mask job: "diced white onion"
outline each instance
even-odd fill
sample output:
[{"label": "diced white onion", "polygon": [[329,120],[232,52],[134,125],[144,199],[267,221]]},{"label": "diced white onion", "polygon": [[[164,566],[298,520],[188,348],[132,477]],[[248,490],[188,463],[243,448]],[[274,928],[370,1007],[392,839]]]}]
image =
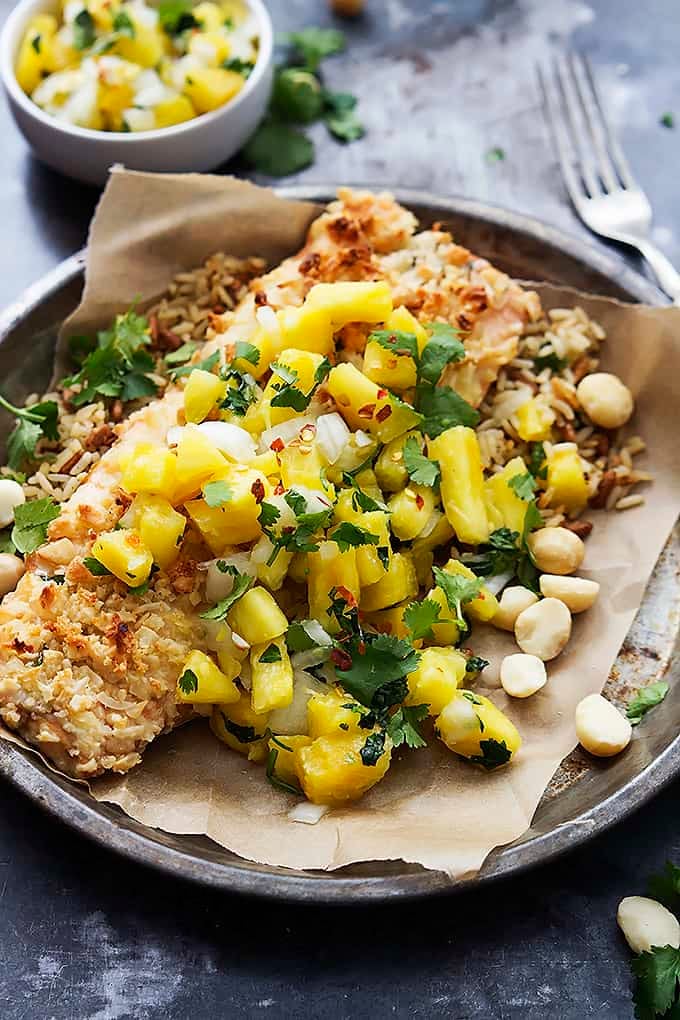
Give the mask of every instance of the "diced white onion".
[{"label": "diced white onion", "polygon": [[155,128],[155,115],[153,111],[148,109],[138,109],[134,107],[129,107],[123,111],[122,117],[124,122],[132,132],[152,130]]},{"label": "diced white onion", "polygon": [[310,698],[315,694],[326,694],[328,690],[325,684],[316,679],[313,675],[299,669],[294,671],[294,681],[293,698],[290,704],[283,708],[276,709],[270,713],[268,724],[273,733],[282,735],[295,734],[306,734],[308,730],[307,705]]},{"label": "diced white onion", "polygon": [[134,102],[136,107],[151,108],[172,97],[176,94],[164,84],[157,73],[151,69],[144,69],[135,79],[133,87],[135,96]]},{"label": "diced white onion", "polygon": [[434,510],[426,523],[420,532],[417,537],[423,539],[428,537],[434,530],[443,516],[443,515],[440,511]]},{"label": "diced white onion", "polygon": [[269,305],[260,305],[256,312],[256,317],[259,324],[264,330],[271,334],[276,334],[280,333],[280,325],[275,312]]},{"label": "diced white onion", "polygon": [[134,21],[148,28],[155,28],[159,19],[159,11],[143,2],[137,2],[135,0],[127,5],[129,12],[132,16]]},{"label": "diced white onion", "polygon": [[239,634],[235,631],[232,631],[232,640],[235,646],[242,651],[250,649],[249,643]]},{"label": "diced white onion", "polygon": [[240,463],[250,460],[256,455],[256,445],[251,435],[244,429],[232,423],[219,421],[205,421],[198,425],[199,430],[207,437],[214,446],[233,460]]},{"label": "diced white onion", "polygon": [[298,669],[303,670],[321,664],[326,659],[328,652],[323,648],[319,647],[296,653],[291,656],[291,664],[294,670]]},{"label": "diced white onion", "polygon": [[514,576],[513,571],[507,572],[490,577],[483,582],[485,586],[491,594],[496,595],[503,589]]},{"label": "diced white onion", "polygon": [[[208,564],[205,588],[206,600],[210,602],[217,602],[229,595],[232,590],[234,582],[233,573],[221,571],[217,566],[218,560],[213,560]],[[235,567],[239,572],[254,577],[255,571],[251,563],[250,556],[244,552],[222,557],[219,561]]]},{"label": "diced white onion", "polygon": [[334,641],[318,621],[312,620],[301,621],[301,625],[308,637],[318,645],[322,647],[331,647]]},{"label": "diced white onion", "polygon": [[277,440],[281,440],[286,445],[298,437],[301,430],[306,426],[315,424],[315,420],[308,416],[301,416],[285,421],[278,425],[265,430],[261,434],[258,448],[260,452],[265,452],[271,448],[271,444]]},{"label": "diced white onion", "polygon": [[337,461],[350,438],[351,432],[341,415],[335,412],[327,414],[321,414],[316,421],[317,433],[316,437],[318,448],[329,464],[333,464]]},{"label": "diced white onion", "polygon": [[367,433],[360,429],[354,433],[354,439],[355,443],[358,448],[363,448],[372,444],[374,441]]},{"label": "diced white onion", "polygon": [[323,816],[330,810],[330,805],[313,804],[307,800],[296,805],[289,811],[287,816],[290,821],[313,825],[318,823]]}]

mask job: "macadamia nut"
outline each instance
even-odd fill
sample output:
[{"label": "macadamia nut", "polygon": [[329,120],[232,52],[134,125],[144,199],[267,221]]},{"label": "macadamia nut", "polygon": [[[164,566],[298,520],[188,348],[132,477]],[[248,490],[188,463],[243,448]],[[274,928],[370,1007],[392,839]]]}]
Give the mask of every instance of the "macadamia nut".
[{"label": "macadamia nut", "polygon": [[510,586],[503,591],[500,597],[498,609],[490,621],[495,627],[508,631],[513,631],[517,617],[521,611],[538,602],[538,596],[533,592],[521,586]]},{"label": "macadamia nut", "polygon": [[6,527],[14,522],[14,512],[16,507],[25,503],[26,499],[22,486],[13,479],[4,478],[0,480],[0,528]]},{"label": "macadamia nut", "polygon": [[582,563],[585,553],[585,547],[583,542],[577,535],[565,528],[559,527],[548,527],[537,530],[529,536],[528,543],[534,562],[540,571],[551,574],[565,575],[573,573]]},{"label": "macadamia nut", "polygon": [[660,903],[647,897],[631,896],[623,899],[619,905],[617,913],[617,922],[631,950],[636,953],[651,952],[652,948],[669,946],[680,949],[680,925],[674,915]]},{"label": "macadamia nut", "polygon": [[577,738],[586,751],[598,757],[608,757],[619,753],[629,744],[632,734],[631,724],[616,708],[600,694],[591,694],[582,699],[577,706],[575,714],[575,723]]},{"label": "macadamia nut", "polygon": [[563,602],[572,613],[579,613],[591,608],[597,599],[600,589],[599,583],[583,578],[550,574],[543,574],[540,578],[539,582],[541,593],[546,597],[555,598]]},{"label": "macadamia nut", "polygon": [[0,597],[14,590],[19,580],[23,575],[25,571],[24,563],[22,559],[12,554],[6,553],[0,554]]},{"label": "macadamia nut", "polygon": [[502,687],[509,696],[516,698],[526,698],[532,695],[542,688],[547,682],[546,668],[542,660],[534,655],[519,653],[515,653],[507,656],[502,660],[500,668],[500,678]]},{"label": "macadamia nut", "polygon": [[625,424],[633,414],[634,404],[632,393],[624,383],[614,374],[600,372],[585,376],[578,385],[576,392],[578,401],[593,423],[607,429],[615,429]]},{"label": "macadamia nut", "polygon": [[521,612],[517,618],[515,625],[515,638],[523,652],[537,657],[543,661],[548,661],[558,656],[567,643],[571,633],[571,616],[565,604],[555,598],[545,598]]}]

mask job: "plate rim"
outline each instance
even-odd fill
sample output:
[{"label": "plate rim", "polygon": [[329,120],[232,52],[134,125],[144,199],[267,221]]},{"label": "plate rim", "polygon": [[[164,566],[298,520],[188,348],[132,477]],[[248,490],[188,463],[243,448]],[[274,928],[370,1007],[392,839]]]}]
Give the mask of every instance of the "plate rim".
[{"label": "plate rim", "polygon": [[[123,815],[117,820],[102,813],[98,802],[85,803],[51,777],[50,772],[37,768],[31,752],[24,752],[8,741],[0,741],[0,774],[35,803],[73,829],[107,849],[169,875],[232,893],[258,896],[285,901],[326,904],[351,904],[414,899],[480,886],[553,860],[618,823],[648,801],[680,772],[680,734],[634,778],[588,810],[561,825],[522,844],[512,844],[494,849],[480,872],[469,878],[452,880],[442,872],[422,870],[391,876],[330,876],[327,872],[301,873],[250,862],[250,868],[204,859],[190,850],[179,850],[155,841],[128,826]],[[437,195],[425,190],[361,184],[356,190],[389,190],[404,206],[430,206],[455,215],[471,216],[494,227],[502,226],[547,244],[614,281],[637,301],[659,306],[670,302],[663,293],[616,254],[602,251],[592,243],[527,214],[512,211],[498,205],[462,197]],[[16,300],[0,312],[0,343],[21,319],[61,287],[78,277],[84,271],[85,253],[83,249],[58,264],[23,291]],[[274,188],[279,197],[326,203],[336,195],[337,186],[322,183]]]}]

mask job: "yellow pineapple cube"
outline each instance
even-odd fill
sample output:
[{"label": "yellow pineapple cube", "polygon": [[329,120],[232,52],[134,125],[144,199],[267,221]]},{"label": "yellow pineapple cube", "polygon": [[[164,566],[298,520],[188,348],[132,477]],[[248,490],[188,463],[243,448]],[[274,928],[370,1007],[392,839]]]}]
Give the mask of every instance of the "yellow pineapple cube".
[{"label": "yellow pineapple cube", "polygon": [[113,575],[131,587],[138,587],[148,579],[153,563],[153,558],[149,549],[144,545],[138,532],[132,529],[123,529],[102,534],[95,540],[90,554],[110,571]]},{"label": "yellow pineapple cube", "polygon": [[284,634],[288,626],[288,620],[270,593],[262,587],[254,587],[247,591],[228,613],[227,621],[232,630],[239,634],[250,646],[267,644]]},{"label": "yellow pineapple cube", "polygon": [[455,694],[456,690],[462,686],[466,673],[467,658],[455,648],[431,646],[422,651],[417,669],[408,676],[409,694],[404,702],[410,706],[426,704],[430,715],[439,715]]},{"label": "yellow pineapple cube", "polygon": [[408,484],[409,476],[404,463],[404,446],[407,440],[412,437],[417,440],[422,451],[424,443],[421,433],[417,431],[411,431],[392,440],[383,447],[375,463],[375,474],[377,482],[381,489],[386,492],[397,492],[401,490]]},{"label": "yellow pineapple cube", "polygon": [[213,553],[220,555],[228,545],[238,545],[259,538],[261,531],[259,519],[260,505],[268,489],[266,479],[257,471],[234,464],[227,467],[224,458],[220,479],[229,487],[230,499],[218,506],[209,506],[205,499],[190,500],[184,506]]},{"label": "yellow pineapple cube", "polygon": [[199,114],[207,113],[222,106],[238,94],[245,84],[243,76],[236,72],[220,68],[201,67],[192,69],[185,81],[184,91]]},{"label": "yellow pineapple cube", "polygon": [[212,373],[199,369],[194,369],[188,377],[184,392],[184,409],[187,422],[192,423],[200,423],[207,417],[216,405],[224,398],[227,388],[226,382]]},{"label": "yellow pineapple cube", "polygon": [[[367,613],[362,611],[360,618],[380,633],[385,633],[400,638],[410,637],[410,631],[404,622],[403,615],[406,608],[410,603],[410,599],[390,608]],[[418,648],[423,642],[419,639],[413,642],[414,646]]]},{"label": "yellow pineapple cube", "polygon": [[392,555],[388,571],[379,580],[361,591],[360,607],[363,612],[370,612],[390,607],[405,600],[413,598],[418,593],[418,584],[414,565],[410,553],[400,552]]},{"label": "yellow pineapple cube", "polygon": [[156,120],[156,127],[162,128],[171,126],[188,121],[196,116],[196,112],[190,101],[186,96],[179,94],[158,103],[154,108]]},{"label": "yellow pineapple cube", "polygon": [[314,694],[307,703],[308,728],[309,736],[313,739],[323,736],[327,736],[343,732],[360,731],[359,723],[361,719],[361,714],[346,706],[350,704],[355,704],[354,699],[339,688],[334,688],[327,694]]},{"label": "yellow pineapple cube", "polygon": [[484,482],[479,445],[474,429],[463,426],[454,426],[428,442],[428,457],[439,462],[441,471],[440,491],[445,512],[460,541],[469,544],[476,545],[488,540],[490,531],[484,498]]},{"label": "yellow pineapple cube", "polygon": [[524,460],[520,457],[515,457],[499,472],[491,477],[485,482],[484,489],[488,516],[495,529],[501,527],[506,527],[522,536],[528,503],[518,497],[509,484],[514,477],[526,474],[527,470]]},{"label": "yellow pineapple cube", "polygon": [[261,454],[257,455],[248,462],[248,466],[258,471],[269,478],[278,480],[280,474],[280,470],[276,452],[270,449]]},{"label": "yellow pineapple cube", "polygon": [[455,621],[453,613],[450,609],[445,594],[439,587],[435,586],[424,596],[429,600],[433,601],[440,607],[439,622],[433,625],[431,638],[426,639],[426,643],[437,646],[447,646],[454,645],[459,641],[460,635],[459,629]]},{"label": "yellow pineapple cube", "polygon": [[330,501],[334,496],[334,487],[329,483],[323,481],[323,473],[326,465],[315,442],[307,442],[300,440],[296,440],[284,448],[278,455],[282,483],[286,489],[300,486],[317,491],[324,492]]},{"label": "yellow pineapple cube", "polygon": [[255,713],[262,713],[289,706],[293,698],[293,672],[284,637],[273,641],[253,645],[250,658],[251,672],[251,703]]},{"label": "yellow pineapple cube", "polygon": [[259,715],[253,711],[249,694],[241,691],[237,701],[214,705],[209,725],[217,738],[233,750],[244,755],[251,761],[263,761],[267,755],[267,732],[268,714]]},{"label": "yellow pineapple cube", "polygon": [[175,504],[183,502],[198,493],[205,482],[212,478],[221,477],[227,466],[227,460],[197,426],[191,425],[183,429],[177,448],[176,463],[176,486],[173,500]]},{"label": "yellow pineapple cube", "polygon": [[204,30],[191,33],[188,45],[188,53],[196,57],[202,63],[212,67],[218,67],[230,54],[230,43],[225,34],[218,29],[212,30],[207,28]]},{"label": "yellow pineapple cube", "polygon": [[162,59],[164,55],[164,49],[163,36],[157,28],[146,25],[130,10],[129,15],[134,25],[134,36],[124,35],[119,35],[112,48],[112,52],[124,59],[147,68],[154,68]]},{"label": "yellow pineapple cube", "polygon": [[193,7],[192,14],[205,31],[211,32],[220,31],[224,23],[225,17],[225,13],[221,5],[210,0],[204,0]]},{"label": "yellow pineapple cube", "polygon": [[506,763],[520,748],[522,741],[516,727],[488,698],[469,691],[457,690],[436,720],[436,733],[450,750],[487,768],[492,769]]},{"label": "yellow pineapple cube", "polygon": [[298,780],[295,763],[295,754],[298,750],[311,744],[311,738],[306,735],[286,735],[270,737],[268,745],[269,754],[273,757],[271,768],[275,777],[284,782],[294,787],[298,785]]},{"label": "yellow pineapple cube", "polygon": [[363,587],[373,583],[383,576],[390,562],[392,554],[390,539],[388,515],[382,511],[362,511],[353,507],[353,494],[350,489],[340,491],[334,512],[335,521],[348,521],[378,537],[378,544],[356,547],[356,561],[360,584]]},{"label": "yellow pineapple cube", "polygon": [[417,537],[429,521],[435,508],[436,499],[433,487],[411,484],[408,487],[392,496],[387,504],[390,512],[390,523],[393,534],[401,541],[411,541]]},{"label": "yellow pineapple cube", "polygon": [[134,91],[131,85],[126,83],[113,84],[107,85],[100,82],[98,97],[99,111],[104,119],[107,129],[117,131],[123,130],[123,114],[126,109],[134,105]]},{"label": "yellow pineapple cube", "polygon": [[[498,599],[483,585],[477,598],[471,600],[465,604],[465,612],[475,619],[481,622],[488,622],[492,620],[498,610]],[[448,573],[464,577],[471,580],[477,580],[476,576],[472,570],[459,560],[455,559],[450,559],[443,569]]]},{"label": "yellow pineapple cube", "polygon": [[[286,349],[279,354],[275,364],[290,370],[296,375],[295,382],[291,384],[305,395],[310,393],[315,385],[315,374],[324,361],[323,356],[309,351],[290,349]],[[283,379],[273,371],[264,391],[263,400],[269,404],[267,411],[272,426],[276,425],[295,417],[301,413],[294,408],[271,406],[271,401],[275,399],[278,391],[286,385]]]},{"label": "yellow pineapple cube", "polygon": [[170,501],[174,498],[177,476],[177,460],[170,451],[162,447],[155,447],[150,444],[138,444],[123,466],[121,485],[128,493],[145,493],[161,496]]},{"label": "yellow pineapple cube", "polygon": [[518,423],[517,430],[521,438],[527,442],[549,440],[551,436],[551,427],[555,419],[555,415],[549,407],[541,401],[532,398],[515,411]]},{"label": "yellow pineapple cube", "polygon": [[588,488],[580,458],[576,445],[572,443],[563,443],[553,446],[547,461],[547,485],[551,495],[550,503],[552,507],[564,506],[569,513],[581,510],[588,503]]},{"label": "yellow pineapple cube", "polygon": [[56,70],[47,66],[49,62],[48,53],[49,47],[58,27],[56,19],[51,14],[40,14],[31,18],[20,45],[15,67],[15,73],[18,84],[24,92],[30,95],[40,83],[43,77],[43,71]]},{"label": "yellow pineapple cube", "polygon": [[233,682],[234,678],[225,674],[208,655],[199,650],[192,650],[187,658],[177,683],[176,698],[179,702],[197,704],[231,703],[238,701],[240,694],[239,690]]},{"label": "yellow pineapple cube", "polygon": [[314,352],[326,357],[334,351],[333,336],[333,328],[329,314],[326,309],[310,307],[306,304],[301,307],[289,307],[277,312],[285,347]]},{"label": "yellow pineapple cube", "polygon": [[344,282],[325,284],[315,284],[308,294],[305,305],[310,308],[322,309],[327,312],[336,330],[349,322],[366,322],[371,323],[384,322],[392,312],[392,299],[389,285],[383,281],[374,282]]},{"label": "yellow pineapple cube", "polygon": [[416,568],[419,585],[426,587],[431,585],[432,577],[433,551],[441,546],[450,544],[455,535],[446,515],[435,510],[436,521],[431,531],[424,537],[418,537],[412,542],[411,550]]},{"label": "yellow pineapple cube", "polygon": [[288,575],[293,582],[306,585],[309,571],[306,553],[297,553],[293,555],[288,568]]},{"label": "yellow pineapple cube", "polygon": [[383,749],[374,764],[365,765],[360,752],[365,749],[369,736],[378,735],[378,731],[365,730],[358,732],[340,732],[336,735],[320,737],[307,746],[298,747],[294,754],[297,774],[306,797],[313,803],[334,805],[357,799],[383,778],[390,764],[392,745],[390,740],[386,737]]},{"label": "yellow pineapple cube", "polygon": [[[400,392],[414,387],[416,383],[416,364],[410,355],[398,354],[399,346],[395,341],[395,351],[390,351],[376,341],[369,341],[365,348],[363,370],[368,377],[379,385]],[[409,333],[415,336],[419,354],[427,343],[427,333],[417,320],[403,305],[394,309],[384,325],[384,329]]]},{"label": "yellow pineapple cube", "polygon": [[356,560],[356,551],[353,547],[342,553],[337,544],[331,541],[320,542],[318,552],[307,554],[308,582],[308,596],[310,616],[327,629],[337,631],[337,623],[328,616],[327,610],[331,603],[331,589],[344,589],[354,600],[358,601],[360,590],[360,584]]},{"label": "yellow pineapple cube", "polygon": [[347,362],[335,366],[329,374],[326,385],[337,406],[339,412],[352,430],[361,429],[376,437],[381,443],[386,443],[417,425],[420,417],[411,406],[400,401],[385,389],[379,387],[351,363]]},{"label": "yellow pineapple cube", "polygon": [[144,545],[149,549],[156,564],[163,569],[167,569],[178,557],[182,538],[186,525],[186,518],[175,510],[168,500],[160,496],[140,493],[135,498],[128,512],[133,527],[137,529]]}]

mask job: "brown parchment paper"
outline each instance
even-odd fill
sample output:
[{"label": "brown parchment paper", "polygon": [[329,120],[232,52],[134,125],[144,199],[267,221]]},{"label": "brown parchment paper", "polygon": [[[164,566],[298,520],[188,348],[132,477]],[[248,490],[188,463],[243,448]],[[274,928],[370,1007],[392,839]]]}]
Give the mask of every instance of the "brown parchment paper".
[{"label": "brown parchment paper", "polygon": [[[629,428],[645,437],[649,451],[635,463],[656,473],[644,505],[622,513],[596,514],[582,574],[601,582],[601,598],[592,610],[575,618],[573,636],[564,654],[548,666],[549,682],[541,692],[524,702],[508,699],[497,682],[500,657],[516,649],[511,636],[478,626],[469,643],[492,661],[477,688],[491,694],[517,725],[525,742],[512,766],[487,775],[455,758],[437,743],[417,753],[397,754],[386,779],[357,804],[330,812],[315,826],[293,823],[286,816],[295,801],[269,787],[261,767],[250,764],[215,740],[201,720],[157,741],[146,751],[143,764],[124,777],[105,777],[91,785],[95,798],[116,803],[139,822],[175,833],[202,833],[249,860],[293,868],[331,869],[362,860],[404,859],[459,877],[476,872],[491,849],[519,837],[529,826],[540,797],[563,757],[575,747],[574,709],[581,697],[601,689],[642,599],[649,575],[680,508],[680,445],[677,428],[680,385],[680,309],[632,306],[543,284],[538,288],[546,307],[580,304],[608,330],[602,367],[623,377],[636,397],[636,414]],[[316,209],[305,203],[282,202],[267,191],[222,177],[135,174],[115,171],[93,222],[88,253],[88,275],[83,304],[68,324],[68,331],[101,326],[138,294],[143,302],[161,293],[174,271],[196,265],[214,250],[262,255],[273,261],[297,248]]]}]

